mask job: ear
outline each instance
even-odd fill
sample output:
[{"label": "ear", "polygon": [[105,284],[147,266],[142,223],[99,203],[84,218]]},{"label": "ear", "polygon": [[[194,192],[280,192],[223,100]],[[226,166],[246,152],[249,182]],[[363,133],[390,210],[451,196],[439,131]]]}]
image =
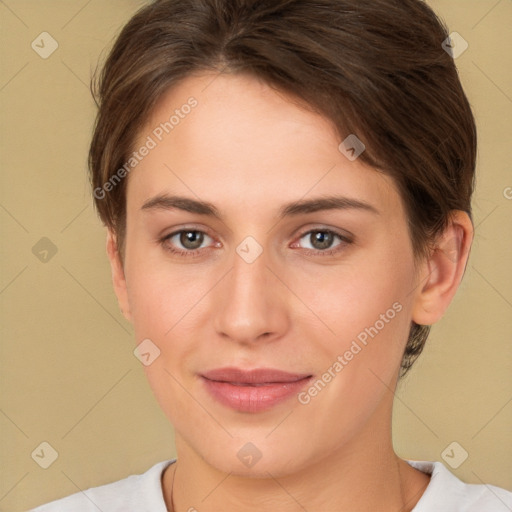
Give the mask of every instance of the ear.
[{"label": "ear", "polygon": [[467,213],[455,209],[451,214],[451,219],[445,231],[438,237],[434,248],[427,259],[423,263],[419,274],[420,280],[414,303],[412,320],[419,325],[431,325],[441,319],[453,298],[462,279],[466,266],[473,238],[473,225]]},{"label": "ear", "polygon": [[122,313],[127,320],[131,322],[132,318],[128,298],[127,286],[123,266],[120,255],[116,235],[109,229],[107,233],[106,248],[107,254],[110,262],[113,286]]}]

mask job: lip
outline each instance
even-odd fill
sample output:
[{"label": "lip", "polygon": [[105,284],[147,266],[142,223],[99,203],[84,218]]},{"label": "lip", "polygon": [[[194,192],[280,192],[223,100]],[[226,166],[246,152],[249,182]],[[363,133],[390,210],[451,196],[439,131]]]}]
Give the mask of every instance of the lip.
[{"label": "lip", "polygon": [[269,409],[297,394],[311,379],[313,375],[291,373],[275,369],[260,368],[248,370],[230,367],[217,369],[201,374],[202,379],[208,392],[218,401],[222,404],[240,412],[261,412]]}]

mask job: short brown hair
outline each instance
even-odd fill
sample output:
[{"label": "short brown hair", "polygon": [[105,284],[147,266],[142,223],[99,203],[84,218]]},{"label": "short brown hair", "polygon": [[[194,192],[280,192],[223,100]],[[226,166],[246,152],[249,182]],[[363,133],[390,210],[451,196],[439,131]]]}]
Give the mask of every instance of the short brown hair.
[{"label": "short brown hair", "polygon": [[[228,73],[249,73],[281,91],[298,98],[333,122],[341,141],[349,134],[357,134],[367,147],[360,157],[362,161],[393,177],[404,203],[415,259],[427,255],[435,239],[446,227],[452,210],[466,211],[470,217],[476,155],[476,129],[470,106],[462,88],[453,59],[441,46],[449,32],[432,10],[421,0],[157,0],[139,10],[121,31],[92,89],[99,109],[89,155],[89,165],[96,207],[104,224],[114,231],[122,256],[124,245],[126,214],[126,179],[105,191],[104,185],[125,164],[139,133],[159,98],[172,87],[193,73],[210,70]],[[412,324],[402,363],[401,375],[405,374],[422,350],[431,327]]]}]

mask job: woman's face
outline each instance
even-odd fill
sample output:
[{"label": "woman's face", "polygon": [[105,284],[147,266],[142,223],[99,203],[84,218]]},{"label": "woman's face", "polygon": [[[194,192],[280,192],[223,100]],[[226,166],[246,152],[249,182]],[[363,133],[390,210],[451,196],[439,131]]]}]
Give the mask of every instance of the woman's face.
[{"label": "woman's face", "polygon": [[336,453],[352,451],[358,443],[368,446],[388,437],[393,389],[410,326],[417,289],[412,249],[401,199],[392,179],[341,153],[335,131],[326,119],[299,107],[284,95],[248,76],[206,74],[188,78],[161,99],[135,145],[149,147],[127,179],[127,225],[124,269],[126,282],[116,287],[124,312],[134,325],[137,343],[144,342],[142,349],[148,380],[161,406],[175,428],[178,453],[188,451],[221,470],[238,474],[264,475],[267,471],[276,476],[294,472]]}]

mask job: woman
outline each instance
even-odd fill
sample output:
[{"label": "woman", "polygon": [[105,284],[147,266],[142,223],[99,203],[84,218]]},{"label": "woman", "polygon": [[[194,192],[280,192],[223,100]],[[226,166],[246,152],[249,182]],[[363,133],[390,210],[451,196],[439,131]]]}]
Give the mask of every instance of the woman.
[{"label": "woman", "polygon": [[457,510],[503,510],[512,507],[512,494],[498,487],[463,484],[438,462],[404,461],[394,453],[390,435],[394,387],[421,352],[431,326],[442,317],[462,280],[473,237],[471,210],[477,136],[473,116],[447,47],[448,33],[432,11],[420,0],[267,0],[159,0],[140,10],[123,29],[104,67],[97,93],[99,112],[90,151],[90,168],[96,207],[108,230],[107,246],[116,294],[125,317],[134,324],[139,357],[158,401],[175,429],[178,460],[161,462],[145,473],[40,507],[37,511],[72,510],[230,511]]}]

